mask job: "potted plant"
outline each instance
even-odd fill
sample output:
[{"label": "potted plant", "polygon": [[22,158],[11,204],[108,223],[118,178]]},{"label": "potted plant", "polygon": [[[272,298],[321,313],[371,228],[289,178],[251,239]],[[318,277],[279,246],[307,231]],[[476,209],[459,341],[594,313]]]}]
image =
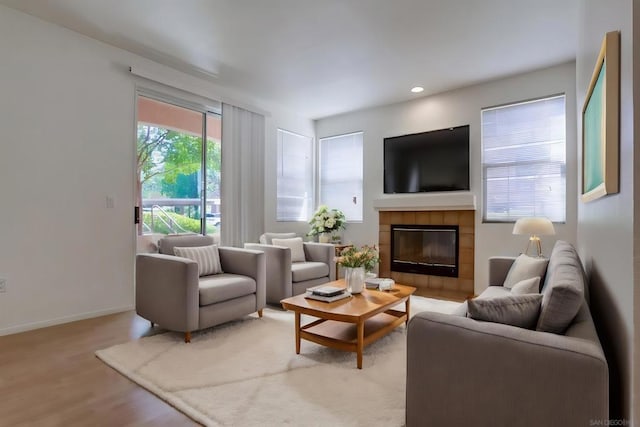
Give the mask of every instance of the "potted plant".
[{"label": "potted plant", "polygon": [[345,227],[346,219],[344,213],[337,209],[330,209],[325,205],[320,205],[309,222],[311,229],[308,235],[311,236],[319,236],[319,242],[324,243],[328,243],[331,239],[332,234],[336,233]]},{"label": "potted plant", "polygon": [[372,270],[379,262],[379,253],[375,246],[365,245],[359,248],[356,246],[349,246],[342,250],[339,256],[335,258],[336,263],[345,268],[345,281],[347,285],[347,290],[352,293],[360,293],[364,287],[365,273]]}]

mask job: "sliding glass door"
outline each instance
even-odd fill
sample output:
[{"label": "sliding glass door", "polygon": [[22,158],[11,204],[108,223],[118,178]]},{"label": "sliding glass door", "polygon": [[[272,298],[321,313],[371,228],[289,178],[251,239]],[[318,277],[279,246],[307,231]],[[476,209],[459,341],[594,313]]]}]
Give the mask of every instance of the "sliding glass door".
[{"label": "sliding glass door", "polygon": [[170,234],[194,233],[217,234],[221,223],[220,211],[221,115],[203,109],[191,108],[144,95],[138,95],[137,108],[137,137],[136,141],[137,167],[136,180],[137,232],[138,236],[156,236]]}]

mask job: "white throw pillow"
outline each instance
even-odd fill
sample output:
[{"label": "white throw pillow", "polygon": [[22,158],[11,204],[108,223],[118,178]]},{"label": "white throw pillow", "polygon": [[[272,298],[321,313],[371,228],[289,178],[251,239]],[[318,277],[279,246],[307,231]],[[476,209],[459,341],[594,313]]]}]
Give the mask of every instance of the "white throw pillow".
[{"label": "white throw pillow", "polygon": [[287,247],[291,249],[291,262],[305,262],[306,260],[304,252],[303,241],[301,237],[285,239],[272,239],[273,245]]},{"label": "white throw pillow", "polygon": [[515,295],[534,294],[539,294],[540,277],[533,277],[535,278],[526,279],[519,282],[514,285],[511,289],[511,293]]},{"label": "white throw pillow", "polygon": [[273,244],[272,240],[275,238],[276,239],[285,239],[294,238],[296,237],[296,233],[280,233],[266,232],[260,236],[259,241],[262,244],[272,245]]},{"label": "white throw pillow", "polygon": [[187,258],[197,262],[199,270],[199,276],[204,276],[223,273],[217,245],[209,245],[211,246],[191,247],[174,247],[174,254],[177,256]]},{"label": "white throw pillow", "polygon": [[516,258],[510,269],[504,282],[503,286],[510,289],[517,283],[523,280],[538,277],[543,277],[545,274],[547,266],[549,260],[546,258],[536,258],[523,254],[522,254]]}]

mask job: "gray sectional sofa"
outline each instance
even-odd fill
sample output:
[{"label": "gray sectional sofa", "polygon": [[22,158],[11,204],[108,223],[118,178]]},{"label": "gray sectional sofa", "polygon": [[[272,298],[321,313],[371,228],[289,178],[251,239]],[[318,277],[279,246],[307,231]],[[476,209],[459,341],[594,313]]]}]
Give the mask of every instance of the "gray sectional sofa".
[{"label": "gray sectional sofa", "polygon": [[[407,338],[406,426],[576,426],[605,425],[608,415],[608,366],[589,309],[588,286],[580,260],[574,248],[566,242],[558,241],[551,254],[542,287],[541,316],[561,316],[567,292],[581,296],[576,314],[562,333],[546,332],[468,318],[464,305],[458,313],[451,315],[429,312],[418,313],[409,323]],[[490,285],[478,298],[492,298],[510,294],[511,290],[501,287],[515,258],[491,258],[490,263]],[[566,307],[571,316],[572,308]]]}]

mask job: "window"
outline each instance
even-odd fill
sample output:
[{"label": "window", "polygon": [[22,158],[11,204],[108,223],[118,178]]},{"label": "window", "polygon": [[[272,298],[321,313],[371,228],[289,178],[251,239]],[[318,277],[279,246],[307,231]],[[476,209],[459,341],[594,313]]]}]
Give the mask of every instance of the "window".
[{"label": "window", "polygon": [[555,222],[565,222],[566,202],[565,96],[561,95],[537,100],[482,110],[483,183],[484,187],[484,220],[510,222],[522,217],[537,216],[546,217]]},{"label": "window", "polygon": [[362,221],[363,217],[362,199],[363,193],[363,132],[349,134],[320,139],[320,203],[343,211],[348,221]]},{"label": "window", "polygon": [[137,128],[136,137],[137,161],[136,188],[137,206],[142,209],[137,229],[138,236],[153,234],[194,233],[215,234],[219,233],[221,221],[220,214],[221,123],[221,116],[205,107],[177,99],[173,99],[150,92],[137,94]]},{"label": "window", "polygon": [[277,146],[277,200],[276,217],[277,221],[306,221],[310,220],[313,201],[313,138],[278,129]]}]

